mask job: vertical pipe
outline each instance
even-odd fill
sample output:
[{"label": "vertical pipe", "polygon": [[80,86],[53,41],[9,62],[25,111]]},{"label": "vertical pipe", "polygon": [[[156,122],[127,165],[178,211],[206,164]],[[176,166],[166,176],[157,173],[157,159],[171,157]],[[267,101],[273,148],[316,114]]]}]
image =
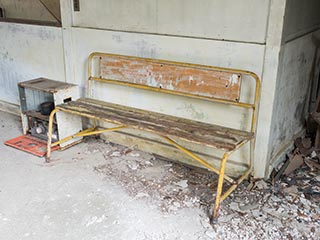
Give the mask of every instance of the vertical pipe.
[{"label": "vertical pipe", "polygon": [[87,97],[92,97],[91,94],[91,83],[92,85],[91,80],[92,82],[91,78],[93,77],[92,72],[93,59],[96,53],[92,53],[89,55],[88,62],[88,78],[87,93]]},{"label": "vertical pipe", "polygon": [[250,76],[254,78],[256,82],[255,96],[254,101],[254,106],[252,114],[251,127],[251,132],[254,133],[255,133],[256,129],[257,114],[258,104],[260,96],[260,84],[261,86],[260,80],[257,75],[254,74],[250,75]]},{"label": "vertical pipe", "polygon": [[253,168],[254,160],[254,152],[255,138],[252,138],[250,141],[250,156],[249,169],[252,169]]},{"label": "vertical pipe", "polygon": [[54,109],[50,114],[49,119],[48,132],[47,136],[48,134],[47,148],[47,152],[45,160],[45,162],[49,163],[50,162],[51,152],[52,135],[53,124],[53,120],[55,113],[59,111],[58,109]]}]

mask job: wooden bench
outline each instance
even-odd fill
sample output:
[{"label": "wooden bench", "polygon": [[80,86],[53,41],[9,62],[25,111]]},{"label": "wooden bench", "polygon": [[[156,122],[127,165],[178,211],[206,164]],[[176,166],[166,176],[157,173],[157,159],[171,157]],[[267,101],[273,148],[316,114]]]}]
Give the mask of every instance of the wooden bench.
[{"label": "wooden bench", "polygon": [[[208,169],[219,175],[215,204],[212,221],[217,219],[220,202],[226,198],[242,181],[248,177],[252,170],[257,110],[260,90],[260,80],[256,74],[246,71],[185,63],[101,53],[92,53],[89,58],[88,98],[81,98],[75,101],[71,101],[55,107],[50,116],[48,135],[48,145],[46,161],[50,161],[51,147],[56,146],[73,138],[81,137],[129,128],[143,130],[157,134],[181,151],[188,155]],[[193,98],[249,109],[251,116],[251,126],[249,131],[240,130],[177,117],[97,100],[91,97],[93,81],[111,84],[116,84],[141,89]],[[100,129],[95,125],[91,128],[87,129],[52,144],[51,138],[54,115],[59,111],[74,114],[98,121],[103,121],[116,124],[117,127]],[[250,159],[248,163],[248,169],[236,180],[225,174],[226,163],[230,155],[239,149],[247,142],[251,142],[250,147]],[[219,170],[200,157],[176,142],[178,139],[219,149],[224,151],[221,161]],[[240,101],[241,82],[245,79],[245,75],[247,80],[251,78],[255,84],[254,99],[252,103]],[[228,181],[231,185],[223,194],[222,192],[224,180]],[[98,77],[93,74],[93,66],[99,61]]]}]

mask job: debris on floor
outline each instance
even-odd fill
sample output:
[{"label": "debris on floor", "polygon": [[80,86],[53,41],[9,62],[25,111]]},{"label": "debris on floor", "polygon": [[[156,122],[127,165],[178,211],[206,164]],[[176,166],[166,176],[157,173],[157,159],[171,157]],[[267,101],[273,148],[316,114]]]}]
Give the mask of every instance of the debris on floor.
[{"label": "debris on floor", "polygon": [[[133,149],[110,143],[106,143],[100,139],[89,138],[80,144],[61,152],[53,152],[53,162],[47,165],[32,155],[1,145],[0,150],[2,154],[2,161],[0,171],[0,234],[7,239],[118,239],[160,240],[179,239],[193,240],[230,239],[320,239],[319,228],[320,224],[319,195],[319,160],[316,151],[305,157],[303,165],[288,175],[279,175],[279,180],[267,182],[263,180],[245,181],[222,204],[218,223],[213,227],[209,224],[208,211],[213,202],[216,176],[201,169],[193,169],[163,160],[156,156]],[[20,130],[20,121],[6,114],[0,114],[0,124],[6,132],[0,137],[4,142],[5,138],[16,136]]]},{"label": "debris on floor", "polygon": [[137,198],[144,198],[153,201],[158,201],[159,208],[164,212],[174,212],[183,207],[198,207],[202,205],[208,206],[212,203],[214,199],[212,195],[215,183],[217,179],[215,175],[204,170],[187,168],[179,164],[169,162],[161,159],[161,157],[156,157],[150,154],[135,150],[128,151],[125,147],[109,143],[114,148],[110,151],[105,151],[104,142],[103,145],[95,145],[93,150],[86,151],[89,153],[98,149],[102,152],[104,157],[107,161],[106,165],[96,166],[95,171],[104,174],[109,177],[111,177],[124,187],[130,196]]},{"label": "debris on floor", "polygon": [[103,175],[108,179],[115,181],[125,189],[129,195],[136,199],[142,199],[157,205],[164,214],[175,213],[183,208],[199,208],[203,209],[202,223],[207,229],[207,235],[213,238],[256,239],[320,239],[320,207],[319,202],[320,184],[318,162],[311,158],[305,158],[302,162],[297,152],[289,161],[299,161],[299,167],[280,176],[278,181],[272,183],[261,180],[252,182],[244,181],[223,203],[221,207],[221,213],[218,224],[213,228],[209,225],[208,215],[213,205],[217,179],[216,175],[201,169],[188,167],[178,164],[166,161],[157,156],[110,143],[106,143],[111,147],[107,148],[102,140],[98,140],[95,144],[89,144],[86,153],[100,152],[107,162],[94,168],[96,172]]}]

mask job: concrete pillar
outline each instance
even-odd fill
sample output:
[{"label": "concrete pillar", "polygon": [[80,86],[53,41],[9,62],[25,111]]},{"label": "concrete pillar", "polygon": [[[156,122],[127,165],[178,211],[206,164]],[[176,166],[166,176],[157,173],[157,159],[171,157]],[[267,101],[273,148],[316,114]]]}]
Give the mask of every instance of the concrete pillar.
[{"label": "concrete pillar", "polygon": [[270,135],[272,119],[273,105],[275,97],[275,90],[278,72],[279,56],[281,46],[286,0],[271,0],[269,10],[268,24],[266,38],[266,43],[264,60],[262,80],[261,95],[259,115],[258,120],[257,139],[256,144],[254,176],[260,178],[264,177],[268,175],[268,169],[270,158]]}]

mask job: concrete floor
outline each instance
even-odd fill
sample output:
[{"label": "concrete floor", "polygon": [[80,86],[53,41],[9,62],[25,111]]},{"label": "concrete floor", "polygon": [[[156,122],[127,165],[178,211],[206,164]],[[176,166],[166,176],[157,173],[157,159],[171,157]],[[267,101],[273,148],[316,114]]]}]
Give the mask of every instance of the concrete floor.
[{"label": "concrete floor", "polygon": [[[64,151],[53,152],[51,164],[46,164],[43,159],[34,156],[4,145],[4,141],[21,135],[20,118],[0,111],[0,240],[36,239],[46,240],[50,239],[127,240],[159,240],[254,239],[320,239],[320,208],[317,201],[309,201],[302,192],[298,191],[293,194],[288,190],[286,182],[279,182],[276,187],[264,183],[263,187],[248,191],[245,183],[241,184],[234,193],[222,203],[218,224],[212,229],[205,211],[211,205],[212,191],[209,187],[214,178],[196,169],[191,169],[156,158],[149,154],[136,150],[94,139],[88,140]],[[309,174],[308,168],[296,175]],[[318,179],[314,172],[311,177],[313,182]]]},{"label": "concrete floor", "polygon": [[137,239],[210,239],[213,233],[209,224],[205,220],[205,213],[197,208],[184,208],[172,213],[163,213],[157,206],[145,200],[132,197],[119,185],[102,175],[97,174],[93,169],[106,161],[97,155],[83,154],[87,143],[83,143],[62,152],[55,152],[53,156],[54,162],[46,165],[43,159],[6,146],[2,142],[20,135],[21,131],[20,121],[18,117],[6,113],[0,112],[0,199],[0,238],[8,240],[27,239]]}]

